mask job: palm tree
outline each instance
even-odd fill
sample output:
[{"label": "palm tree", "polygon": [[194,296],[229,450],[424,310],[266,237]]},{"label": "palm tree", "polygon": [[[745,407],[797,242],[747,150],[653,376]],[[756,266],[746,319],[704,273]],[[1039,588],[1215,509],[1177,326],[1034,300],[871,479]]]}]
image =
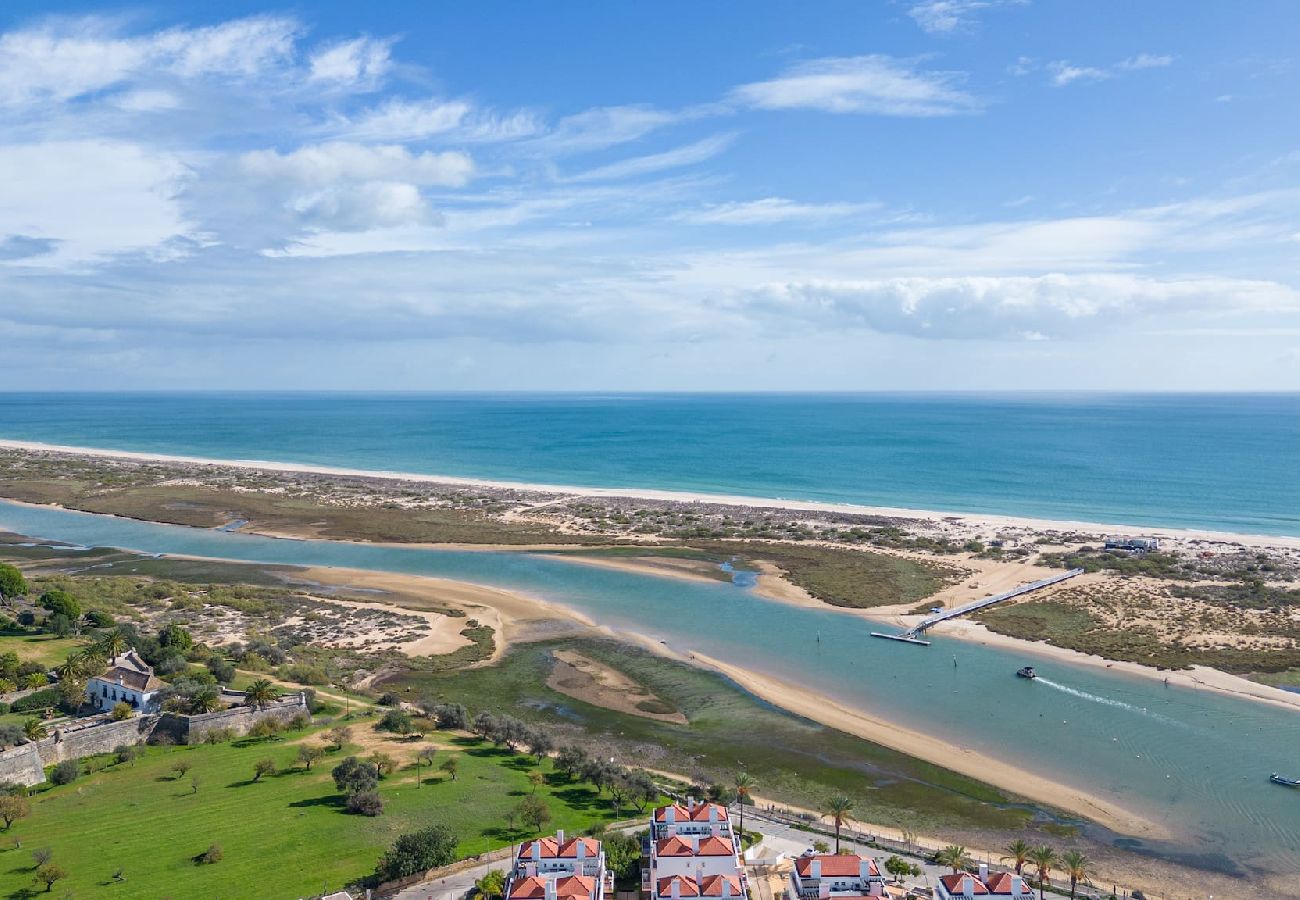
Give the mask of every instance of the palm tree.
[{"label": "palm tree", "polygon": [[39,718],[31,717],[24,722],[23,729],[25,737],[30,741],[38,741],[48,736],[48,728]]},{"label": "palm tree", "polygon": [[126,638],[121,629],[114,629],[105,633],[100,639],[99,647],[111,664],[115,662],[117,656],[125,652],[127,648]]},{"label": "palm tree", "polygon": [[948,845],[938,852],[935,857],[935,862],[940,865],[949,866],[956,875],[960,870],[969,866],[970,860],[967,849],[959,845]]},{"label": "palm tree", "polygon": [[1058,860],[1056,852],[1053,848],[1043,845],[1033,849],[1029,856],[1029,861],[1033,863],[1036,868],[1039,882],[1039,900],[1043,900],[1045,884],[1050,881],[1051,868]]},{"label": "palm tree", "polygon": [[756,780],[746,772],[740,771],[734,778],[734,783],[736,798],[739,809],[739,827],[742,838],[744,833],[744,821],[745,803],[752,801],[751,790],[758,785]]},{"label": "palm tree", "polygon": [[273,702],[279,695],[279,690],[269,680],[260,679],[250,684],[245,692],[247,704],[261,709]]},{"label": "palm tree", "polygon": [[1028,860],[1031,850],[1030,846],[1024,839],[1017,839],[1004,848],[1006,855],[1002,856],[1002,860],[1011,860],[1014,864],[1014,870],[1017,875],[1022,874],[1023,867]]},{"label": "palm tree", "polygon": [[216,688],[210,685],[201,688],[193,694],[190,700],[192,714],[202,714],[214,712],[220,707],[220,698]]},{"label": "palm tree", "polygon": [[838,795],[829,799],[822,807],[820,811],[822,815],[832,818],[835,829],[835,855],[839,855],[840,849],[840,830],[847,820],[847,814],[853,807],[853,800],[845,795]]},{"label": "palm tree", "polygon": [[1070,895],[1073,900],[1078,883],[1087,879],[1088,875],[1087,871],[1090,861],[1084,854],[1076,850],[1072,850],[1063,854],[1061,858],[1062,865],[1070,879],[1071,886]]}]

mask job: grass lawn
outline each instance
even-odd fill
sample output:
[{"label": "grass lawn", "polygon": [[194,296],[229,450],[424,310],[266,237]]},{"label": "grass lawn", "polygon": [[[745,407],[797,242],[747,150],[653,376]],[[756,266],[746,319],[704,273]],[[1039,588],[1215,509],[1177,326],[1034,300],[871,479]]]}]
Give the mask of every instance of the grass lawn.
[{"label": "grass lawn", "polygon": [[[366,745],[327,755],[308,772],[294,761],[298,742],[320,743],[320,734],[289,734],[281,741],[241,741],[215,746],[151,747],[134,763],[110,765],[67,786],[46,788],[31,798],[32,813],[0,836],[0,897],[26,897],[45,888],[33,884],[32,849],[51,847],[54,862],[69,873],[54,889],[61,896],[149,897],[295,898],[338,888],[371,873],[380,854],[401,834],[435,823],[447,824],[460,838],[459,855],[468,856],[530,836],[506,830],[505,813],[531,790],[527,774],[538,767],[534,758],[517,755],[470,738],[431,734],[432,742],[444,745],[417,787],[414,769],[407,763],[380,783],[386,811],[374,819],[347,813],[329,770],[350,751],[364,757],[378,741],[385,751],[410,760],[418,744],[403,744],[372,732],[370,724],[353,722],[355,740]],[[575,833],[613,816],[606,798],[553,772],[549,759],[541,767],[548,781],[536,790],[547,802],[554,818],[546,831],[563,828]],[[254,762],[268,757],[276,761],[282,773],[252,782]],[[214,843],[219,844],[225,857],[216,864],[197,866],[192,859]],[[436,769],[451,754],[460,758],[456,782]],[[182,759],[191,766],[188,775],[177,779],[171,769]],[[120,866],[125,880],[112,880]]]},{"label": "grass lawn", "polygon": [[64,661],[71,653],[87,645],[88,641],[84,638],[60,638],[54,635],[23,632],[12,630],[0,631],[0,653],[15,652],[22,661],[36,661],[47,667],[52,668]]}]

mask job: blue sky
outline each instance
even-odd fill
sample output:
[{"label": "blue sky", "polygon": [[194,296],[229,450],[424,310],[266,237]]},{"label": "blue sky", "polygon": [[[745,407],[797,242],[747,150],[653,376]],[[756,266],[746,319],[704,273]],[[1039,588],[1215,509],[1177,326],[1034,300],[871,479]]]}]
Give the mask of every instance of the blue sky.
[{"label": "blue sky", "polygon": [[1300,116],[1296,115],[1300,21],[1293,4],[1007,0],[908,0],[844,3],[397,3],[80,5],[9,1],[0,11],[0,329],[0,375],[9,388],[710,389],[1300,389]]}]

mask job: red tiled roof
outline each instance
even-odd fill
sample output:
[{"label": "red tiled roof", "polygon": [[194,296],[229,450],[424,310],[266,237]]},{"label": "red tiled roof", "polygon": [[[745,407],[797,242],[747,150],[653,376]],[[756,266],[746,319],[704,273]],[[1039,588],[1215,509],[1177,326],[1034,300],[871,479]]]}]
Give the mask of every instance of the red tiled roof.
[{"label": "red tiled roof", "polygon": [[519,845],[519,857],[525,859],[532,858],[534,844],[540,845],[540,857],[545,859],[560,858],[576,858],[578,854],[577,849],[580,843],[585,846],[585,857],[592,858],[599,856],[600,850],[600,842],[590,838],[574,838],[567,840],[561,845],[555,837],[548,837],[532,841],[526,841]]},{"label": "red tiled roof", "polygon": [[724,884],[730,886],[729,895],[737,900],[744,900],[741,881],[738,875],[715,875],[705,876],[700,882],[691,876],[676,875],[657,879],[657,896],[661,898],[671,897],[674,880],[679,886],[679,897],[722,897],[724,893]]},{"label": "red tiled roof", "polygon": [[658,840],[656,847],[658,856],[694,856],[694,850],[689,842],[678,836]]},{"label": "red tiled roof", "polygon": [[[583,898],[587,900],[593,896],[595,881],[593,877],[578,875],[569,875],[555,879],[556,895],[560,898]],[[545,896],[546,879],[534,875],[514,881],[510,887],[509,895],[510,900],[542,900]]]},{"label": "red tiled roof", "polygon": [[729,856],[734,854],[734,848],[730,841],[725,840],[718,836],[710,835],[700,840],[697,848],[696,855],[703,856]]},{"label": "red tiled roof", "polygon": [[983,882],[971,875],[958,873],[941,876],[940,881],[950,894],[962,894],[963,890],[962,881],[967,878],[971,880],[973,888],[972,893],[976,895],[987,894],[988,891]]},{"label": "red tiled roof", "polygon": [[[997,894],[1012,895],[1013,876],[1012,873],[1003,872],[991,875],[985,883],[988,890],[991,894]],[[1022,893],[1032,893],[1026,888],[1022,887]]]},{"label": "red tiled roof", "polygon": [[725,808],[715,803],[700,803],[692,810],[685,806],[678,804],[657,808],[654,813],[654,821],[659,822],[666,822],[666,811],[670,808],[674,810],[674,818],[676,822],[710,822],[710,809],[715,810],[715,821],[722,822],[727,821],[728,814]]},{"label": "red tiled roof", "polygon": [[[817,855],[808,857],[799,857],[795,862],[796,870],[801,877],[808,877],[812,861],[817,859],[821,864],[821,871],[822,877],[854,877],[860,874],[860,865],[864,858],[856,855]],[[868,872],[872,875],[879,875],[879,869],[874,859],[869,857],[865,859],[869,864]]]}]

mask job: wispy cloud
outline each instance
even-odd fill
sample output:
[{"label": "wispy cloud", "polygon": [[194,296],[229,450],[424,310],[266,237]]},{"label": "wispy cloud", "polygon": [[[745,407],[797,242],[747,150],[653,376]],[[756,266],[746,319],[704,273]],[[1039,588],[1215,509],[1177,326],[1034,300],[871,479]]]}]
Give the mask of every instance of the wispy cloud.
[{"label": "wispy cloud", "polygon": [[1114,78],[1123,73],[1147,69],[1168,67],[1174,63],[1173,56],[1142,53],[1109,66],[1103,67],[1074,65],[1066,61],[1056,61],[1049,63],[1047,67],[1053,85],[1060,87],[1079,81],[1098,81]]},{"label": "wispy cloud", "polygon": [[668,151],[626,159],[570,176],[567,180],[575,182],[604,181],[637,177],[703,162],[716,156],[725,150],[735,138],[735,134],[719,134]]},{"label": "wispy cloud", "polygon": [[960,88],[963,78],[958,73],[922,70],[917,60],[900,59],[882,55],[818,59],[797,64],[773,79],[743,85],[732,91],[732,98],[741,104],[762,109],[816,109],[828,112],[924,117],[953,115],[977,111],[981,105],[977,99]]},{"label": "wispy cloud", "polygon": [[976,14],[983,10],[998,7],[1027,4],[1029,0],[923,0],[912,5],[908,13],[924,31],[934,34],[949,34],[969,27]]},{"label": "wispy cloud", "polygon": [[788,222],[821,222],[857,214],[879,207],[877,203],[800,203],[786,198],[770,197],[752,201],[713,204],[706,207],[677,214],[674,219],[700,224],[761,225]]}]

